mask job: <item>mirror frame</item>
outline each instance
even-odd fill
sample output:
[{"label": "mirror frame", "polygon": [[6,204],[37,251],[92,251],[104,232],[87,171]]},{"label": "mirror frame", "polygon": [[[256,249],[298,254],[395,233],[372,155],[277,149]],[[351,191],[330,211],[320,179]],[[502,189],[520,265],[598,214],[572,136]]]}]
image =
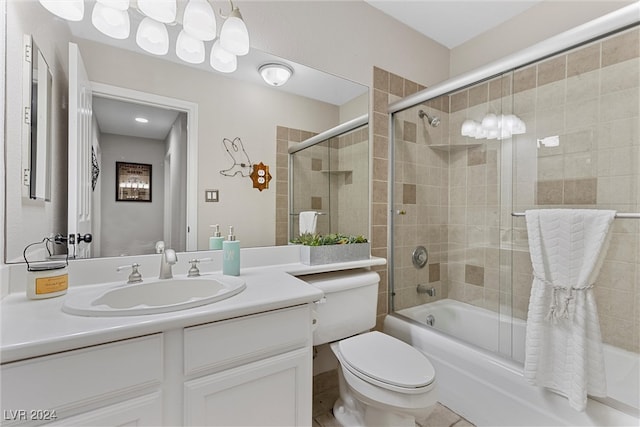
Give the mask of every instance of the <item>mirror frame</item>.
[{"label": "mirror frame", "polygon": [[51,146],[52,88],[53,78],[48,64],[31,35],[24,35],[23,88],[22,154],[22,193],[23,197],[36,200],[51,201]]}]

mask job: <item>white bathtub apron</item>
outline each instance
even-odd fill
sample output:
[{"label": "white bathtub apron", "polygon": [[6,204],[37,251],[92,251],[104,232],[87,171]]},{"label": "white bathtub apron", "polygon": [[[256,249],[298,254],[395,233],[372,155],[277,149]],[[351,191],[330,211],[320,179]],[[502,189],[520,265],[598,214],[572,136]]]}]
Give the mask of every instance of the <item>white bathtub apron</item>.
[{"label": "white bathtub apron", "polygon": [[527,319],[524,375],[529,382],[535,385],[548,388],[568,398],[571,407],[582,412],[587,404],[587,394],[599,397],[606,397],[606,383],[601,335],[595,299],[592,290],[605,255],[609,239],[609,229],[616,211],[608,210],[570,209],[543,209],[526,211],[526,219],[529,245],[534,275]]}]

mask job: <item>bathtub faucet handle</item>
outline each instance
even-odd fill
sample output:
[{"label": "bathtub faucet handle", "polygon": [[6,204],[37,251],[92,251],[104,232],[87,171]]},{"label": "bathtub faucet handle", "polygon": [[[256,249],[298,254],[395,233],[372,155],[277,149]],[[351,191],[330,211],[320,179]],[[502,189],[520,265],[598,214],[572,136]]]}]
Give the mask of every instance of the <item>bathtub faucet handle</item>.
[{"label": "bathtub faucet handle", "polygon": [[425,287],[428,285],[418,284],[416,290],[418,294],[426,294],[431,297],[435,297],[436,295],[436,291],[435,287],[431,287],[429,288]]}]

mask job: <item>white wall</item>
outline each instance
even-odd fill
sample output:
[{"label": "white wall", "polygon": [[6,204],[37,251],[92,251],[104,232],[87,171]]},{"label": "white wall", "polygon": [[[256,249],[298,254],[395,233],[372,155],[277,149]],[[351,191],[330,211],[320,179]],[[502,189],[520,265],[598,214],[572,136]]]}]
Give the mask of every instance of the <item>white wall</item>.
[{"label": "white wall", "polygon": [[450,78],[484,65],[566,31],[604,15],[634,2],[633,0],[622,1],[618,0],[569,1],[563,0],[545,0],[510,20],[494,28],[451,50],[450,69]]},{"label": "white wall", "polygon": [[[349,1],[306,1],[242,1],[238,3],[244,19],[251,33],[251,42],[253,47],[372,87],[374,65],[419,83],[429,86],[448,78],[449,49],[408,27],[361,0]],[[222,8],[228,10],[228,3]]]},{"label": "white wall", "polygon": [[[101,191],[102,218],[101,225],[101,256],[113,256],[155,253],[155,242],[163,239],[164,197],[164,167],[165,145],[164,140],[158,140],[132,137],[109,134],[102,134],[100,138],[102,154],[102,167],[100,177],[102,190]],[[115,201],[116,161],[152,164],[152,202]]]}]

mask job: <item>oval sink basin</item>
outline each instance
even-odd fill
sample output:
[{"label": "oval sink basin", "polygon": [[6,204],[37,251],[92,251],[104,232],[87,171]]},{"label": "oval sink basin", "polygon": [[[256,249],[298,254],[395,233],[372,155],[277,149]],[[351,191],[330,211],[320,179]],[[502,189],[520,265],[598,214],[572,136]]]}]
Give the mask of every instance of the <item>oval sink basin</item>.
[{"label": "oval sink basin", "polygon": [[105,291],[104,288],[88,290],[79,290],[66,296],[62,309],[66,313],[85,316],[121,316],[154,314],[182,310],[209,304],[229,298],[243,291],[246,286],[245,282],[238,278],[225,276],[214,278],[206,277],[159,280],[128,285],[117,285]]}]

